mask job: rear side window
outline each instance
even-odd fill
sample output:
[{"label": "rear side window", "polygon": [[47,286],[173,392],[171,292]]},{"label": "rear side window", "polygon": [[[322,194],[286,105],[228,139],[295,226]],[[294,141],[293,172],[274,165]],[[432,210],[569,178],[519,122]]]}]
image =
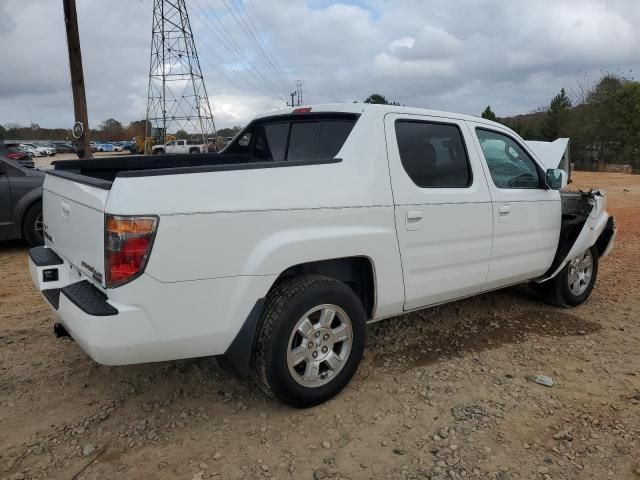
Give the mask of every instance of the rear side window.
[{"label": "rear side window", "polygon": [[292,116],[280,117],[276,120],[261,121],[249,126],[242,136],[232,143],[224,152],[230,154],[239,154],[247,156],[249,161],[277,161],[310,162],[333,159],[338,153],[346,141],[357,120],[357,115],[320,115],[301,118],[296,115]]},{"label": "rear side window", "polygon": [[294,161],[302,161],[310,159],[322,160],[334,158],[343,146],[356,121],[327,120],[322,121],[311,121],[297,123],[293,123],[291,127],[291,133],[287,160]]},{"label": "rear side window", "polygon": [[254,136],[253,151],[253,155],[254,161],[282,161],[285,159],[286,147],[289,129],[289,123],[272,123],[268,124],[258,125]]},{"label": "rear side window", "polygon": [[472,176],[468,158],[461,132],[456,125],[407,120],[398,120],[395,125],[397,141],[402,165],[410,178],[416,185],[422,188],[464,188],[470,186],[472,181]]}]

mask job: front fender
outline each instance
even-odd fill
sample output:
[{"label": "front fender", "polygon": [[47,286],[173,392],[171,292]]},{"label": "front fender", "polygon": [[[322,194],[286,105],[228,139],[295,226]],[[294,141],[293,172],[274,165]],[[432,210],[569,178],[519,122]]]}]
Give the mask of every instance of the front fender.
[{"label": "front fender", "polygon": [[558,275],[567,264],[580,253],[597,244],[604,242],[603,248],[598,247],[602,257],[608,255],[612,248],[615,235],[615,225],[613,221],[613,217],[610,217],[606,210],[606,197],[598,192],[592,199],[592,208],[580,232],[576,238],[570,249],[567,245],[558,245],[558,251],[567,252],[563,259],[556,259],[552,268],[537,282],[544,282]]}]

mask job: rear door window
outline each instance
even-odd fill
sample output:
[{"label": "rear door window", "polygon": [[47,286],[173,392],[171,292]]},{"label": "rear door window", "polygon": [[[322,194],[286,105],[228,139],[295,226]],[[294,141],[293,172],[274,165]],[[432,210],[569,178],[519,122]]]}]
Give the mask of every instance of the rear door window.
[{"label": "rear door window", "polygon": [[470,186],[472,181],[472,174],[463,138],[458,126],[454,125],[410,120],[397,120],[395,127],[401,162],[407,174],[418,187],[425,188],[462,188]]}]

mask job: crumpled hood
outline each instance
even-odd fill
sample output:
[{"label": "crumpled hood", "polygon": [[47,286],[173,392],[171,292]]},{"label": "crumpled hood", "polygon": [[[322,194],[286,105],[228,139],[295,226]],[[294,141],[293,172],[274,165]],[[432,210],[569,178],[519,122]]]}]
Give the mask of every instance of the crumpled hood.
[{"label": "crumpled hood", "polygon": [[548,169],[554,169],[559,168],[566,171],[570,176],[570,161],[569,138],[560,138],[552,142],[536,141],[526,141],[527,146],[531,149],[536,156],[543,164]]}]

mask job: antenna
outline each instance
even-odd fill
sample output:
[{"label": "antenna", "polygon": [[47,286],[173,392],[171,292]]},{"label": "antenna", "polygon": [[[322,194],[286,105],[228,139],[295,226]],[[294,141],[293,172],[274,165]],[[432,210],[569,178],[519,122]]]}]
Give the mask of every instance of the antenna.
[{"label": "antenna", "polygon": [[147,111],[146,136],[156,137],[157,141],[167,142],[168,135],[184,131],[191,137],[202,138],[203,144],[208,145],[207,138],[212,135],[215,139],[216,130],[190,23],[185,0],[154,0]]}]

